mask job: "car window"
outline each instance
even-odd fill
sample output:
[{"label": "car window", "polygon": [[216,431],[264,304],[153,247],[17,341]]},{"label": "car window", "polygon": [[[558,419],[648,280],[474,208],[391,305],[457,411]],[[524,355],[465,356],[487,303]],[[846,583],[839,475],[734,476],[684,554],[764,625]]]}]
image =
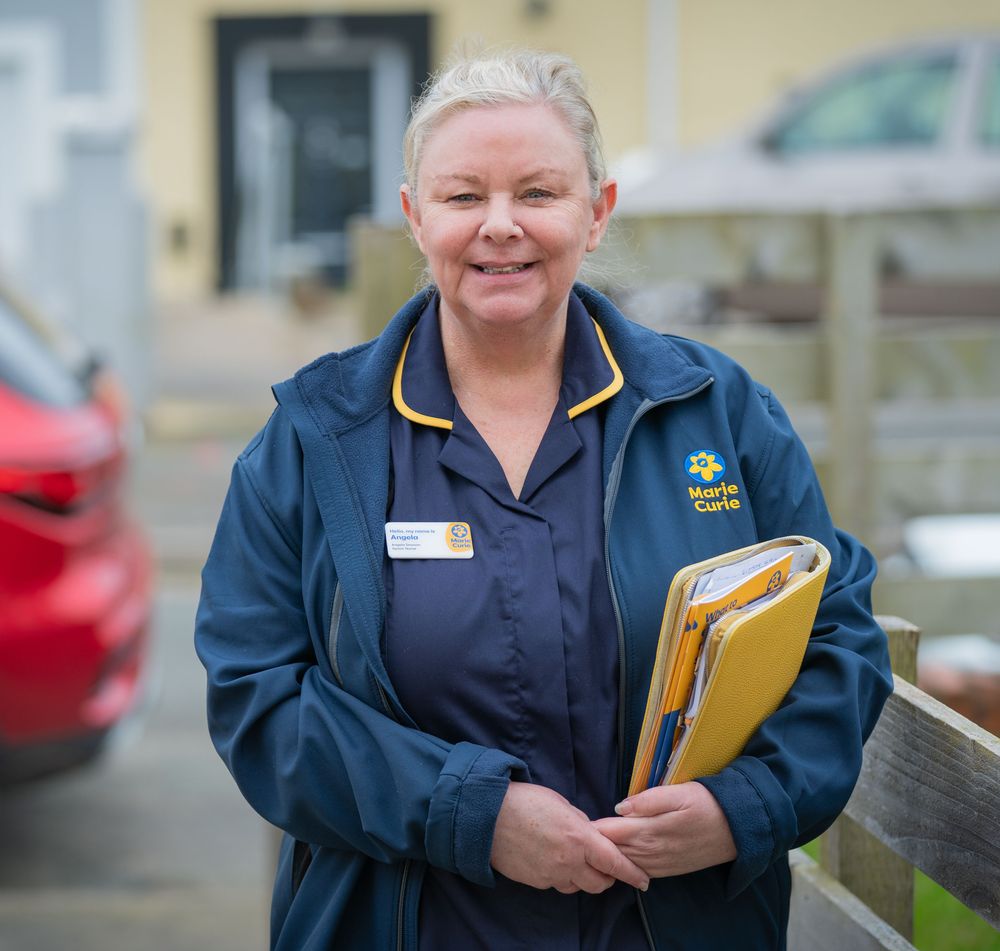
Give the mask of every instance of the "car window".
[{"label": "car window", "polygon": [[936,55],[931,57],[901,59],[873,65],[833,81],[801,103],[787,120],[776,127],[766,141],[769,148],[780,153],[797,153],[834,150],[859,150],[888,147],[932,145],[942,136],[957,69],[957,58],[953,55]]},{"label": "car window", "polygon": [[981,138],[984,144],[993,148],[1000,148],[1000,53],[993,58],[988,74],[984,99],[984,110],[982,116]]},{"label": "car window", "polygon": [[16,392],[29,398],[52,406],[70,406],[82,402],[86,397],[84,387],[1,295],[0,298],[0,384],[12,387]]}]

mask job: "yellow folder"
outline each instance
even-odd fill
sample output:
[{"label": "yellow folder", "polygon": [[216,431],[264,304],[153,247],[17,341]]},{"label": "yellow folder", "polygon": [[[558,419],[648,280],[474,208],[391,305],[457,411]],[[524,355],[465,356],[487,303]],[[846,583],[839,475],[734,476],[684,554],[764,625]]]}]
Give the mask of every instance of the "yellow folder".
[{"label": "yellow folder", "polygon": [[671,583],[666,602],[643,723],[633,767],[629,796],[659,783],[678,783],[717,772],[737,757],[764,719],[776,710],[798,674],[830,564],[830,553],[815,540],[802,536],[786,536],[727,553],[680,570]]}]

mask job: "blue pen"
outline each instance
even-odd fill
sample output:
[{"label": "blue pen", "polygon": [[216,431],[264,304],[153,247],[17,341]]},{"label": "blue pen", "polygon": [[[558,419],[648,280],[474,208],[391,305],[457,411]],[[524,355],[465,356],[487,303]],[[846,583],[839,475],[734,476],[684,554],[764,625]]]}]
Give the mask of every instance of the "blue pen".
[{"label": "blue pen", "polygon": [[680,714],[679,709],[664,715],[654,755],[653,765],[650,776],[649,788],[660,785],[667,767],[673,747],[673,739]]}]

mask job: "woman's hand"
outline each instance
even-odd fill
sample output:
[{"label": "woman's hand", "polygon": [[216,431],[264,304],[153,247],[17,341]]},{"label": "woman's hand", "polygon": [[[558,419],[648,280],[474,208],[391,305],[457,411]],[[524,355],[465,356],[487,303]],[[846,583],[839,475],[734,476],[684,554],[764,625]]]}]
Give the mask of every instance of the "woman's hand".
[{"label": "woman's hand", "polygon": [[548,788],[527,783],[511,782],[496,821],[491,859],[492,868],[508,878],[540,889],[554,888],[565,894],[581,891],[595,894],[603,892],[618,879],[643,890],[648,888],[649,877],[622,853],[610,839],[600,834],[584,813],[576,808],[558,793]]},{"label": "woman's hand", "polygon": [[615,808],[622,818],[611,817],[597,820],[592,824],[638,866],[652,878],[683,874],[736,859],[737,851],[727,820],[720,806],[706,787],[695,781],[677,785],[653,787],[625,800]]}]

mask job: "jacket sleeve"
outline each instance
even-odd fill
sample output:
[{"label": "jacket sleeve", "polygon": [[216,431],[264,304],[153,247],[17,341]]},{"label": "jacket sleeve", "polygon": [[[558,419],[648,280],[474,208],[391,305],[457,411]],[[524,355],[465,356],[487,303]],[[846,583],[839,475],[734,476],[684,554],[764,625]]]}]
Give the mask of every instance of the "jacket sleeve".
[{"label": "jacket sleeve", "polygon": [[[258,490],[245,453],[237,462],[202,579],[202,592],[196,622],[196,646],[208,678],[208,721],[213,742],[251,806],[268,821],[302,841],[338,849],[355,850],[385,863],[408,858],[424,860],[481,884],[494,884],[489,862],[495,821],[512,773],[521,778],[526,772],[523,762],[500,751],[465,743],[451,744],[404,725],[343,689],[316,661],[303,602],[302,559],[296,539],[302,535],[279,518],[271,494]],[[276,485],[274,496],[289,492],[288,485]]]},{"label": "jacket sleeve", "polygon": [[[760,539],[801,533],[821,541],[831,552],[831,567],[800,673],[781,706],[752,737],[741,756],[719,774],[699,780],[713,793],[727,817],[739,852],[726,883],[729,895],[737,894],[785,852],[817,836],[829,826],[847,803],[861,769],[862,745],[872,731],[892,687],[886,638],[872,616],[870,592],[876,569],[873,557],[857,540],[833,527],[810,458],[781,407],[767,389],[760,388],[742,412],[762,416],[754,426],[757,446],[744,457],[748,489]],[[761,451],[760,432],[767,433]]]}]

